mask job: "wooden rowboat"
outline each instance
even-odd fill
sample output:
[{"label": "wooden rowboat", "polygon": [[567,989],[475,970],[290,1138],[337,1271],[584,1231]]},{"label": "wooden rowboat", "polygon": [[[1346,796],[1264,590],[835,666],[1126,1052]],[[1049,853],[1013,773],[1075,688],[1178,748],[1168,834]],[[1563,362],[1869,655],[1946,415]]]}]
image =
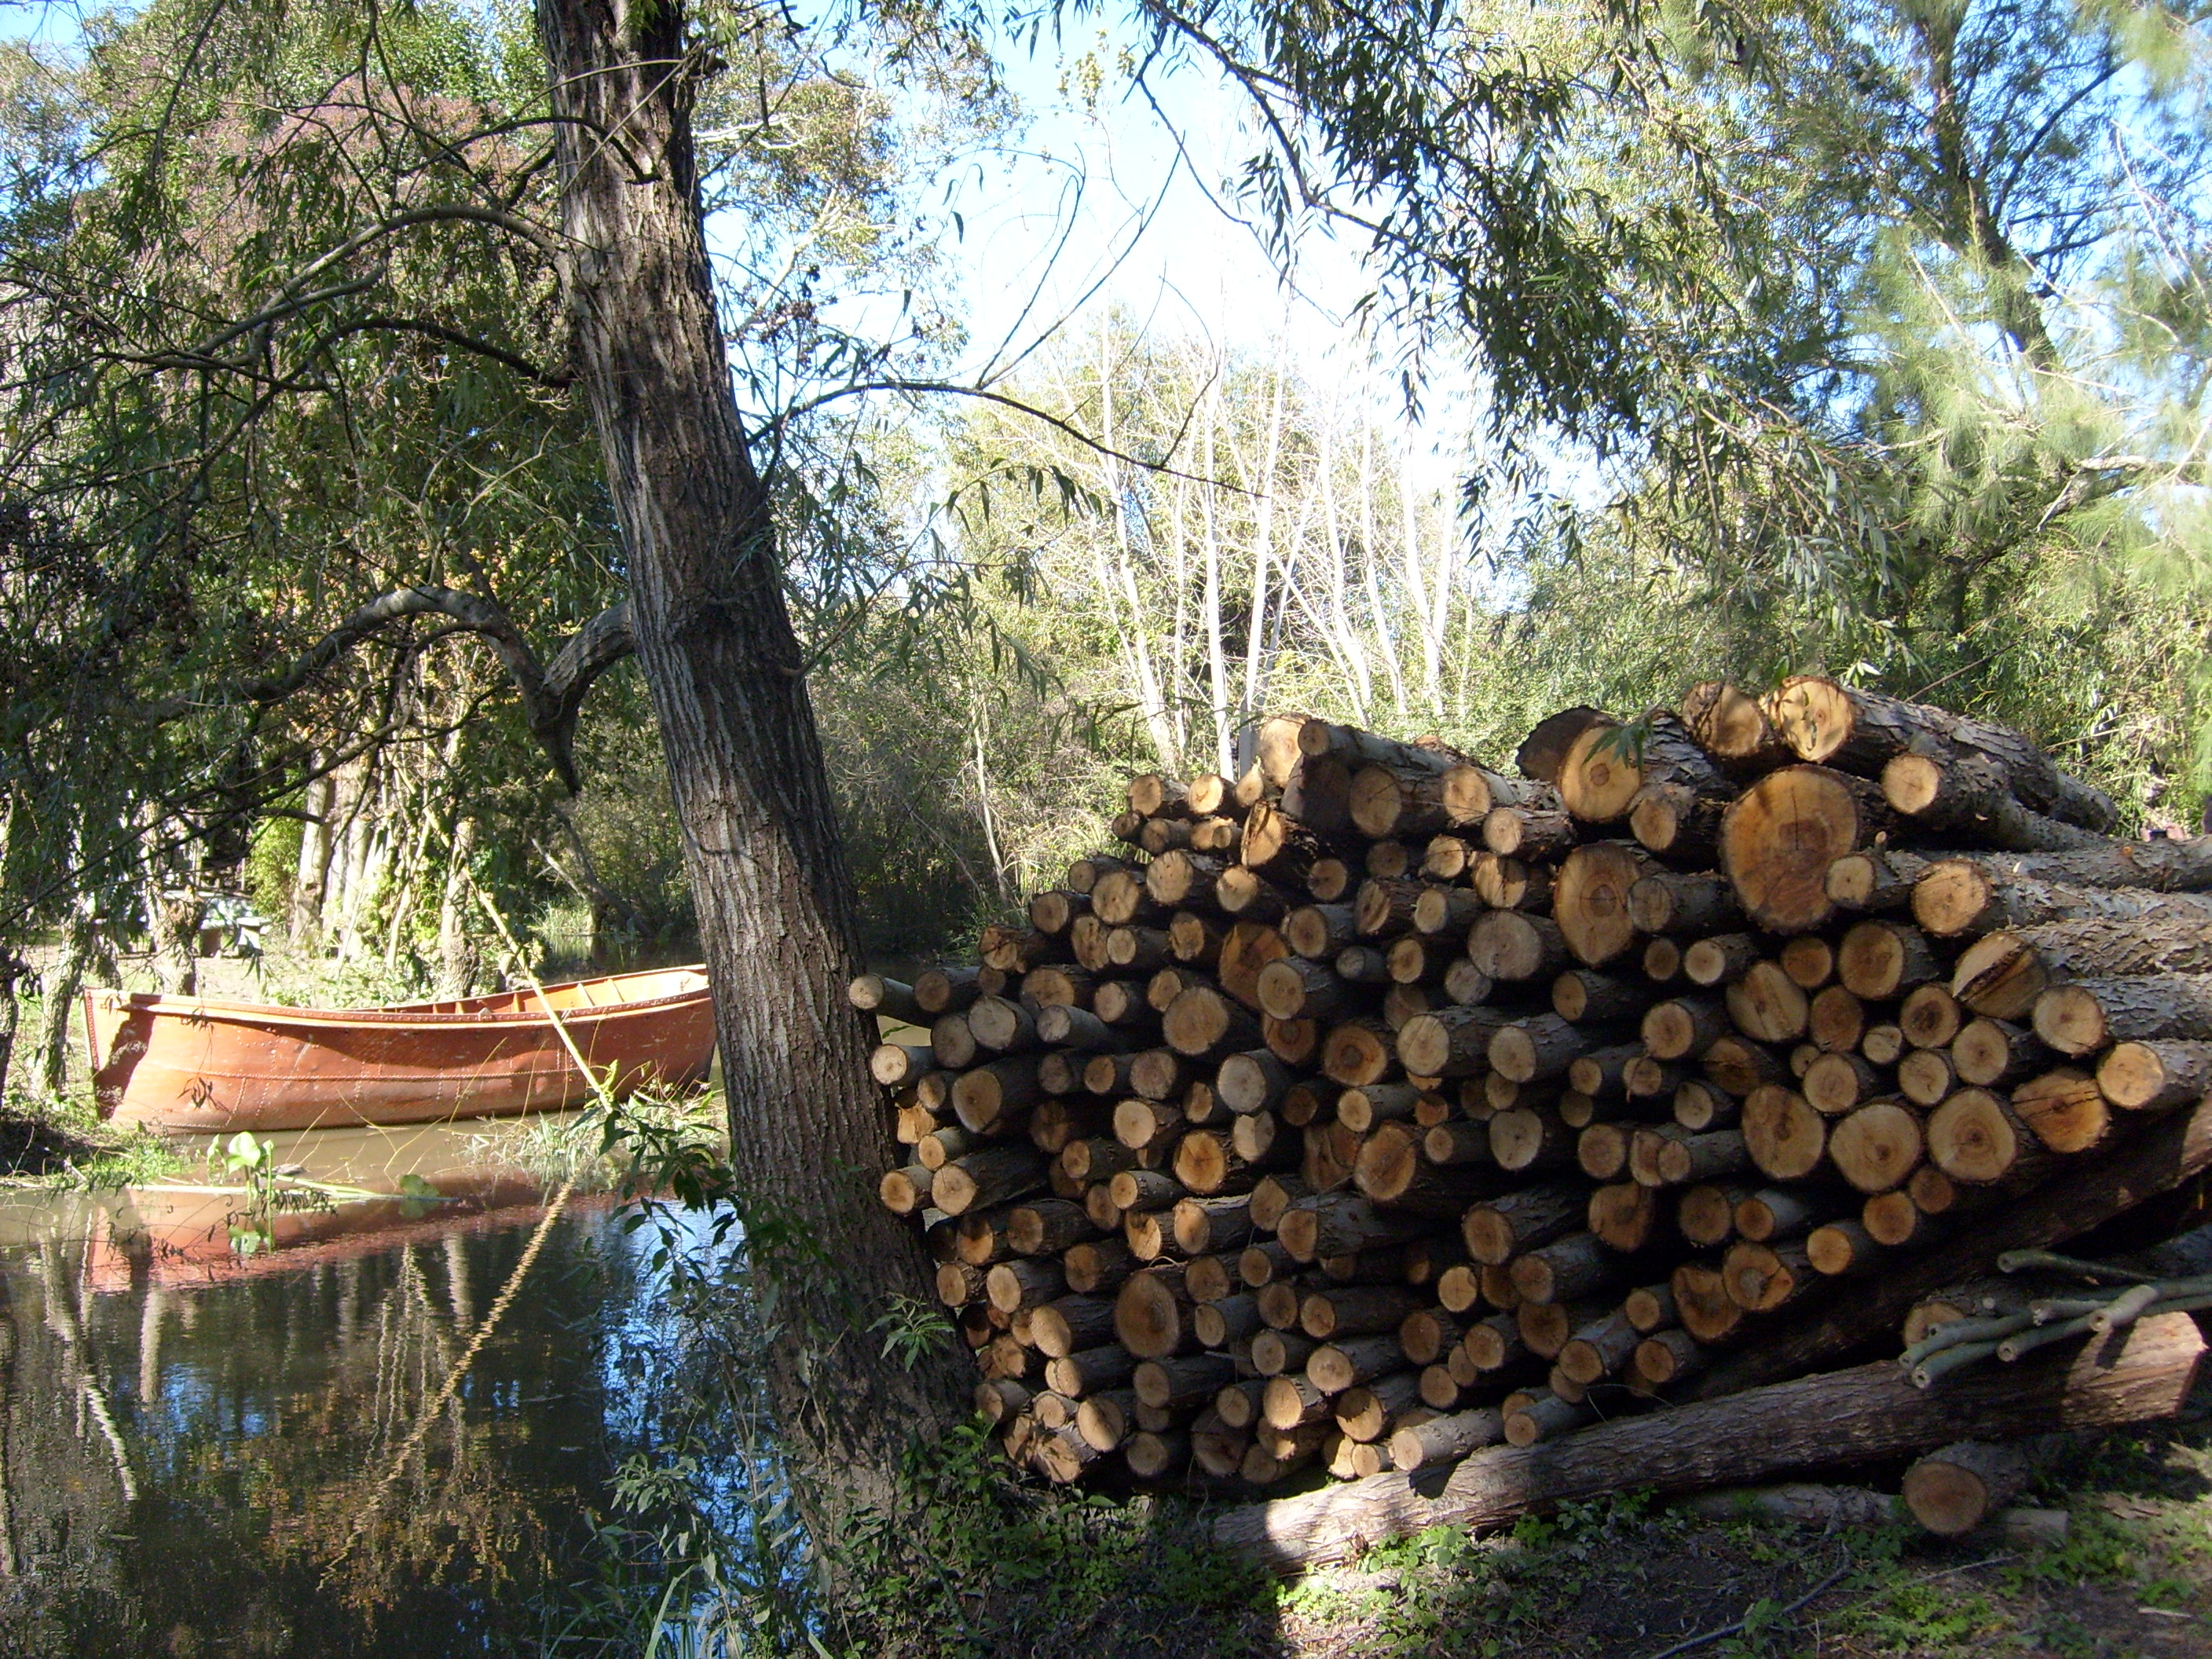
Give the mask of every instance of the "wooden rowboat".
[{"label": "wooden rowboat", "polygon": [[617,1096],[655,1081],[680,1086],[706,1077],[715,1036],[706,974],[696,967],[628,974],[485,996],[352,1010],[321,1010],[101,990],[87,991],[83,1008],[97,1103],[104,1117],[175,1131],[206,1133],[397,1124],[558,1110],[584,1104],[592,1093],[553,1022],[555,1016],[596,1075],[611,1073]]}]

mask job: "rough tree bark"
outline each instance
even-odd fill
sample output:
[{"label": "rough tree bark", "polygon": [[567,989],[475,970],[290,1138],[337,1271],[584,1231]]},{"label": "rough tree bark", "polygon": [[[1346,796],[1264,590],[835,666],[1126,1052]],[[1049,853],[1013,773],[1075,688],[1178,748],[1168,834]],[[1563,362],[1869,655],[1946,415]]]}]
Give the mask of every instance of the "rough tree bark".
[{"label": "rough tree bark", "polygon": [[439,975],[437,990],[440,996],[465,997],[471,992],[477,971],[477,954],[467,929],[468,908],[466,902],[470,866],[477,843],[479,821],[472,815],[463,815],[453,830],[448,869],[441,899],[439,926]]},{"label": "rough tree bark", "polygon": [[797,1487],[822,1545],[848,1500],[884,1497],[908,1437],[957,1419],[968,1392],[949,1352],[905,1371],[867,1328],[892,1291],[927,1297],[932,1285],[917,1239],[875,1201],[875,1174],[896,1162],[890,1119],[867,1073],[872,1024],[847,1004],[843,988],[861,966],[852,893],[797,640],[787,609],[767,484],[753,466],[733,392],[704,248],[691,123],[695,82],[712,54],[692,51],[683,5],[667,0],[537,0],[556,118],[562,213],[562,276],[577,371],[598,430],[624,546],[634,637],[661,732],[714,997],[736,1175],[749,1201],[802,1226],[820,1254],[785,1277],[773,1402],[808,1475]]},{"label": "rough tree bark", "polygon": [[99,949],[94,907],[89,895],[80,893],[74,898],[58,960],[46,977],[41,1015],[33,1055],[34,1067],[31,1083],[40,1097],[51,1102],[61,1100],[65,1090],[68,1051],[72,1017],[87,973]]}]

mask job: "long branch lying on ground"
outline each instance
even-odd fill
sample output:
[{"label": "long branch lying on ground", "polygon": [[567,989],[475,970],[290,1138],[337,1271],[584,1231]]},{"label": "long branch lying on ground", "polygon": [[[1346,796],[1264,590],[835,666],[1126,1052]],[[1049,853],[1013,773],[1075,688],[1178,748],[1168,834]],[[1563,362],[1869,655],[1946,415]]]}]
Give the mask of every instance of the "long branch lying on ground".
[{"label": "long branch lying on ground", "polygon": [[[1243,778],[1134,779],[1116,833],[1129,851],[1083,860],[1030,905],[1030,929],[987,929],[981,965],[854,983],[856,1002],[927,1028],[875,1056],[914,1161],[883,1178],[884,1202],[921,1218],[1009,1455],[1061,1483],[1102,1473],[1273,1487],[1311,1467],[1343,1478],[1502,1463],[1484,1447],[1639,1445],[1633,1423],[1584,1427],[1663,1401],[1714,1400],[1723,1437],[1752,1388],[1807,1376],[1906,1324],[1906,1341],[2005,1298],[1974,1284],[2004,1251],[2061,1243],[2205,1168],[2212,1140],[2212,843],[2118,843],[2113,805],[2007,729],[1808,677],[1756,700],[1716,684],[1632,724],[1576,708],[1536,727],[1506,775],[1431,741],[1407,744],[1302,716],[1265,721]],[[1540,1457],[1522,1506],[1582,1493]],[[1960,1438],[1973,1395],[1961,1378],[1958,1423],[1914,1446]],[[1651,1484],[1624,1453],[1613,1484]],[[1716,1480],[1753,1478],[1723,1448]]]}]

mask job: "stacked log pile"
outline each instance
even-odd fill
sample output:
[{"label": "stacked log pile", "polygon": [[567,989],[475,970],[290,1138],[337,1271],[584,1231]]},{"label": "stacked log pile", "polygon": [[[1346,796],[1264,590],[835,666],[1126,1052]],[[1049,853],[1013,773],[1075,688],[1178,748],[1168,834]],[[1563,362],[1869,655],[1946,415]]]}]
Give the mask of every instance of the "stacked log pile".
[{"label": "stacked log pile", "polygon": [[1452,750],[1297,716],[1266,720],[1243,777],[1133,780],[1113,853],[1081,860],[1029,906],[1029,927],[987,929],[978,964],[854,983],[855,1003],[924,1029],[875,1055],[912,1161],[882,1178],[883,1202],[919,1219],[1008,1455],[1060,1483],[1121,1468],[1140,1480],[1207,1477],[1270,1488],[1307,1468],[1348,1477],[1430,1467],[1498,1443],[1523,1447],[1645,1407],[1802,1376],[1896,1328],[1908,1306],[2013,1249],[2053,1245],[2204,1165],[2212,1141],[2186,1114],[2212,1087],[2212,842],[2121,842],[2113,805],[2008,729],[1803,677],[1757,699],[1717,683],[1632,722],[1578,708],[1544,721],[1504,771]]}]

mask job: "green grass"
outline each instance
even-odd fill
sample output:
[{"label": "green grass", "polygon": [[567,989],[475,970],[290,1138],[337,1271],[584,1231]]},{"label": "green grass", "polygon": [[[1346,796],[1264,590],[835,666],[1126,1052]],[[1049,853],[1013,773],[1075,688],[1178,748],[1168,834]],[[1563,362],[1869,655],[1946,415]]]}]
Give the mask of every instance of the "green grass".
[{"label": "green grass", "polygon": [[0,1184],[48,1186],[57,1188],[105,1188],[179,1178],[191,1166],[170,1142],[139,1126],[122,1130],[100,1120],[87,1093],[76,1090],[55,1102],[11,1091],[0,1107]]},{"label": "green grass", "polygon": [[111,1188],[180,1180],[200,1173],[200,1160],[189,1159],[170,1141],[140,1127],[127,1134],[113,1132],[92,1142],[93,1150],[85,1157],[71,1159],[66,1167],[49,1172],[44,1178],[46,1184],[64,1188]]}]

